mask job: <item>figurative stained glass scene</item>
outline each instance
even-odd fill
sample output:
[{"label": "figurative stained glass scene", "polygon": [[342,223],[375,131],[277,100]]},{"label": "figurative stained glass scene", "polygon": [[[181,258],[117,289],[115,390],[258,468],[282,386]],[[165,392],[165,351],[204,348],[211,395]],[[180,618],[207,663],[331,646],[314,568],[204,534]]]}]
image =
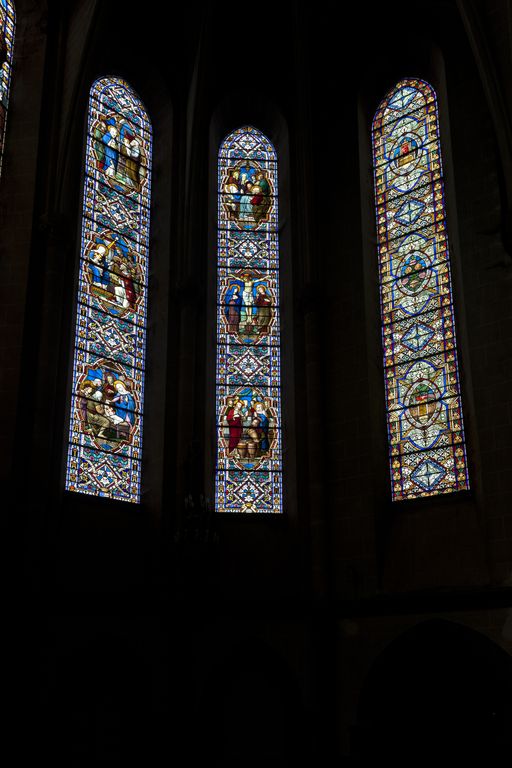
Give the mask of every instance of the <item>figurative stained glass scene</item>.
[{"label": "figurative stained glass scene", "polygon": [[15,13],[14,8],[10,0],[0,0],[0,171],[1,166],[5,134],[11,74],[12,65],[15,22]]},{"label": "figurative stained glass scene", "polygon": [[373,145],[385,380],[391,479],[393,501],[469,489],[457,355],[436,93],[428,83],[415,79],[405,79],[397,84],[381,104],[373,123]]},{"label": "figurative stained glass scene", "polygon": [[90,92],[77,313],[73,375],[72,403],[66,486],[68,490],[134,502],[140,501],[142,427],[148,262],[151,150],[152,143],[150,122],[141,101],[126,82],[115,78],[97,80]]},{"label": "figurative stained glass scene", "polygon": [[217,369],[216,396],[217,438],[216,511],[238,513],[280,513],[282,509],[282,484],[279,298],[279,262],[276,152],[263,133],[252,127],[243,127],[231,133],[221,145],[218,161],[218,198]]}]

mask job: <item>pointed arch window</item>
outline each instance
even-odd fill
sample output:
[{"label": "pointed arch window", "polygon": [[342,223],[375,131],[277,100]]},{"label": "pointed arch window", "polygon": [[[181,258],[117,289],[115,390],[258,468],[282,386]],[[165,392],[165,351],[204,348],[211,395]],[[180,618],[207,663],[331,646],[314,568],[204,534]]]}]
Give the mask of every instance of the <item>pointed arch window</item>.
[{"label": "pointed arch window", "polygon": [[0,0],[0,172],[1,170],[4,143],[10,86],[13,55],[13,50],[15,26],[15,10],[11,0]]},{"label": "pointed arch window", "polygon": [[217,431],[216,508],[217,512],[252,513],[280,513],[282,509],[282,461],[280,351],[278,208],[277,159],[273,145],[258,129],[247,125],[232,132],[221,144],[218,160],[217,343],[216,396]]},{"label": "pointed arch window", "polygon": [[152,143],[151,125],[143,104],[127,82],[116,78],[104,78],[95,82],[90,92],[85,160],[85,172],[72,390],[72,398],[66,485],[67,490],[133,502],[140,501],[140,492],[148,263],[150,189]]},{"label": "pointed arch window", "polygon": [[417,79],[404,79],[393,88],[380,105],[373,122],[372,132],[385,381],[390,468],[393,501],[469,489],[456,342],[453,300],[436,93],[427,82]]}]

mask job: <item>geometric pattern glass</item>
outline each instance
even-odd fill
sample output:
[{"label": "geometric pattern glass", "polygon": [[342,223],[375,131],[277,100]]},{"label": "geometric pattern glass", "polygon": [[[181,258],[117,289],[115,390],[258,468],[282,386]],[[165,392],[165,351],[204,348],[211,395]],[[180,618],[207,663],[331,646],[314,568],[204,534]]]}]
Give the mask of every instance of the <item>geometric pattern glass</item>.
[{"label": "geometric pattern glass", "polygon": [[406,79],[399,82],[381,103],[373,121],[372,136],[378,244],[386,403],[392,495],[394,501],[469,489],[457,353],[450,263],[436,93],[428,83],[417,79]]},{"label": "geometric pattern glass", "polygon": [[275,148],[258,129],[248,126],[234,131],[222,143],[218,158],[217,339],[216,392],[217,444],[216,483],[216,511],[236,513],[280,513],[282,509],[282,481],[279,282],[277,163]]},{"label": "geometric pattern glass", "polygon": [[125,81],[115,78],[104,78],[95,82],[90,92],[86,146],[80,257],[66,488],[71,491],[133,502],[140,500],[144,367],[146,336],[149,226],[152,138],[150,121],[139,98]]},{"label": "geometric pattern glass", "polygon": [[12,66],[15,23],[15,13],[13,4],[8,0],[0,0],[0,169],[1,171],[2,158],[5,136],[5,132],[10,84]]}]

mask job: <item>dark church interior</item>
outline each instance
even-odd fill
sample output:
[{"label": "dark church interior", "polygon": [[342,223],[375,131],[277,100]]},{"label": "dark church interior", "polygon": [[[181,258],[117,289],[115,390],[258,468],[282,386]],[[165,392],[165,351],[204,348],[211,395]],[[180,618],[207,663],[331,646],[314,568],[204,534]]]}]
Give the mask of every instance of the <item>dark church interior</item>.
[{"label": "dark church interior", "polygon": [[[331,766],[507,765],[512,749],[512,7],[507,0],[436,0],[426,3],[303,4],[294,0],[258,5],[201,2],[160,4],[93,0],[17,0],[12,75],[0,183],[2,453],[3,691],[3,744],[12,765],[99,766],[218,766],[224,768]],[[404,77],[425,79],[437,93],[469,483],[469,490],[391,501],[386,423],[371,136],[372,120],[384,96]],[[121,77],[139,94],[153,125],[153,149],[145,400],[141,501],[135,504],[65,490],[87,112],[91,85],[101,76]],[[225,136],[242,125],[254,125],[273,141],[279,164],[283,437],[283,514],[216,514],[213,509],[215,460],[215,395],[217,152]]]}]

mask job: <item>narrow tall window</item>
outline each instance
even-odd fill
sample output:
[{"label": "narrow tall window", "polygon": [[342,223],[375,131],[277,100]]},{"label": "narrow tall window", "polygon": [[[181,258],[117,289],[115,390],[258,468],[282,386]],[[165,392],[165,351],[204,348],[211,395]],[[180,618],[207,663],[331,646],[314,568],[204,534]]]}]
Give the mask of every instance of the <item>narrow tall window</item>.
[{"label": "narrow tall window", "polygon": [[140,490],[148,261],[151,151],[152,143],[150,122],[143,105],[128,83],[116,78],[105,78],[95,82],[90,92],[83,201],[82,231],[73,373],[71,417],[66,486],[68,490],[134,502],[140,501]]},{"label": "narrow tall window", "polygon": [[15,23],[15,12],[13,4],[8,0],[0,0],[0,171],[2,162],[9,94],[12,64]]},{"label": "narrow tall window", "polygon": [[217,512],[252,513],[280,513],[282,509],[281,395],[280,384],[279,269],[277,182],[277,162],[274,147],[260,131],[250,126],[233,131],[221,144],[218,161],[218,204],[217,303],[217,393],[216,398],[217,434],[216,507]]},{"label": "narrow tall window", "polygon": [[463,424],[457,355],[436,93],[428,83],[415,79],[405,79],[397,84],[380,105],[373,122],[373,145],[384,363],[391,478],[393,501],[458,491],[469,488]]}]

